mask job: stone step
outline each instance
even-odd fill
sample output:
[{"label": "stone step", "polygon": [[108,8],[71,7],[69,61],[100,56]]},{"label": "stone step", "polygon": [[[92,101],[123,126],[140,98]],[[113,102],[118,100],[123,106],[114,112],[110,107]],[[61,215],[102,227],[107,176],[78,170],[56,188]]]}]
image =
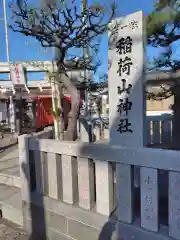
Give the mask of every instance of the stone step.
[{"label": "stone step", "polygon": [[0,184],[4,184],[10,186],[20,188],[21,186],[21,178],[19,176],[10,174],[2,173],[0,171]]},{"label": "stone step", "polygon": [[19,161],[18,150],[18,146],[15,146],[6,151],[5,152],[4,154],[0,154],[0,184],[3,184],[14,187],[20,187],[21,182],[20,181],[20,170]]},{"label": "stone step", "polygon": [[11,187],[4,184],[0,184],[0,208],[2,213],[2,217],[5,219],[10,221],[20,226],[23,226],[23,221],[22,206],[21,193],[19,188],[13,187],[11,185]]}]

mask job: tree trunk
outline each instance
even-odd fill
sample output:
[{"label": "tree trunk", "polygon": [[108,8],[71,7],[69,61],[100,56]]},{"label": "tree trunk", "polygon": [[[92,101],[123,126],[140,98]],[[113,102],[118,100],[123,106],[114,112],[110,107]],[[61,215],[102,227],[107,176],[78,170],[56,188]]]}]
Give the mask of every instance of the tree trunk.
[{"label": "tree trunk", "polygon": [[53,112],[54,122],[55,138],[57,140],[59,140],[59,136],[60,134],[59,129],[58,116],[56,116],[57,103],[56,98],[56,96],[57,98],[56,93],[55,81],[54,78],[52,82],[51,80],[52,97],[52,102]]},{"label": "tree trunk", "polygon": [[77,138],[77,120],[79,109],[79,101],[78,92],[76,87],[65,72],[61,72],[62,70],[61,68],[59,71],[60,82],[64,85],[71,97],[71,110],[68,117],[68,126],[67,130],[64,135],[64,140],[73,141],[75,141]]},{"label": "tree trunk", "polygon": [[62,96],[63,98],[62,93],[62,88],[61,83],[58,84],[56,79],[56,84],[55,84],[57,95],[57,107],[59,111],[59,115],[57,119],[58,121],[59,136],[59,140],[63,140],[64,138],[64,123],[62,115]]},{"label": "tree trunk", "polygon": [[64,135],[64,140],[73,141],[77,139],[77,120],[79,107],[79,103],[78,92],[76,87],[70,79],[64,68],[63,64],[62,64],[65,58],[65,52],[60,50],[60,49],[55,48],[55,57],[59,75],[59,79],[60,83],[62,83],[67,90],[71,97],[71,110],[68,117],[68,127],[66,132]]}]

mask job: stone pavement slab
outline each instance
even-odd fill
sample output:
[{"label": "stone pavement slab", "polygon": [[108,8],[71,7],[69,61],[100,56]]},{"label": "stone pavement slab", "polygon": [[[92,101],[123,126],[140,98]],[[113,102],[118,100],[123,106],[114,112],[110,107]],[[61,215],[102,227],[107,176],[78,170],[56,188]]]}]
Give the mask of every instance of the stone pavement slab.
[{"label": "stone pavement slab", "polygon": [[16,225],[2,219],[0,219],[0,240],[28,240],[28,234],[21,228]]}]

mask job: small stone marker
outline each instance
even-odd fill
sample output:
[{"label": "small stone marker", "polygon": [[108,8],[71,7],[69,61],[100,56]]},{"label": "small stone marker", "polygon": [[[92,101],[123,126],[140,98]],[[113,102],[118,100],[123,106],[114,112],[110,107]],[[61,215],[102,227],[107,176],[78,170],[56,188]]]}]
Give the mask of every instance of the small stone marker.
[{"label": "small stone marker", "polygon": [[158,170],[149,168],[142,167],[144,168],[141,168],[141,226],[149,230],[154,231],[158,231],[159,226],[158,223]]},{"label": "small stone marker", "polygon": [[169,235],[174,238],[176,239],[180,239],[180,173],[178,172],[169,172],[169,212]]}]

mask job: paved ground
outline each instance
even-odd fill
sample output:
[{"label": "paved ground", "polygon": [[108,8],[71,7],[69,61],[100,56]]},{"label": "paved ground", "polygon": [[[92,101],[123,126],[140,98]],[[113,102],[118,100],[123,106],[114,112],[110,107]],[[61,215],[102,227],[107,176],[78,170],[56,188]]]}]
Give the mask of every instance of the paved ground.
[{"label": "paved ground", "polygon": [[[14,138],[9,134],[5,134],[3,139],[0,138],[0,173],[4,173],[16,175],[19,175],[18,156],[18,150],[17,145],[13,146],[16,143],[16,139]],[[16,225],[2,219],[0,219],[0,240],[28,240],[28,238],[27,233],[26,233],[20,228]]]},{"label": "paved ground", "polygon": [[[16,175],[19,175],[18,156],[18,150],[17,145],[15,145],[17,141],[11,134],[4,134],[4,138],[1,138],[1,134],[0,137],[0,173],[4,173]],[[0,240],[28,240],[27,232],[26,234],[23,229],[20,228],[16,225],[4,220],[5,219],[0,219]]]},{"label": "paved ground", "polygon": [[28,240],[28,236],[26,232],[21,228],[16,225],[2,219],[0,219],[0,240]]},{"label": "paved ground", "polygon": [[7,149],[13,145],[17,143],[17,138],[16,138],[12,135],[8,133],[5,133],[3,138],[2,138],[0,133],[0,153]]},{"label": "paved ground", "polygon": [[18,152],[18,145],[12,146],[5,150],[0,152],[0,174],[7,174],[20,177],[19,159]]}]

